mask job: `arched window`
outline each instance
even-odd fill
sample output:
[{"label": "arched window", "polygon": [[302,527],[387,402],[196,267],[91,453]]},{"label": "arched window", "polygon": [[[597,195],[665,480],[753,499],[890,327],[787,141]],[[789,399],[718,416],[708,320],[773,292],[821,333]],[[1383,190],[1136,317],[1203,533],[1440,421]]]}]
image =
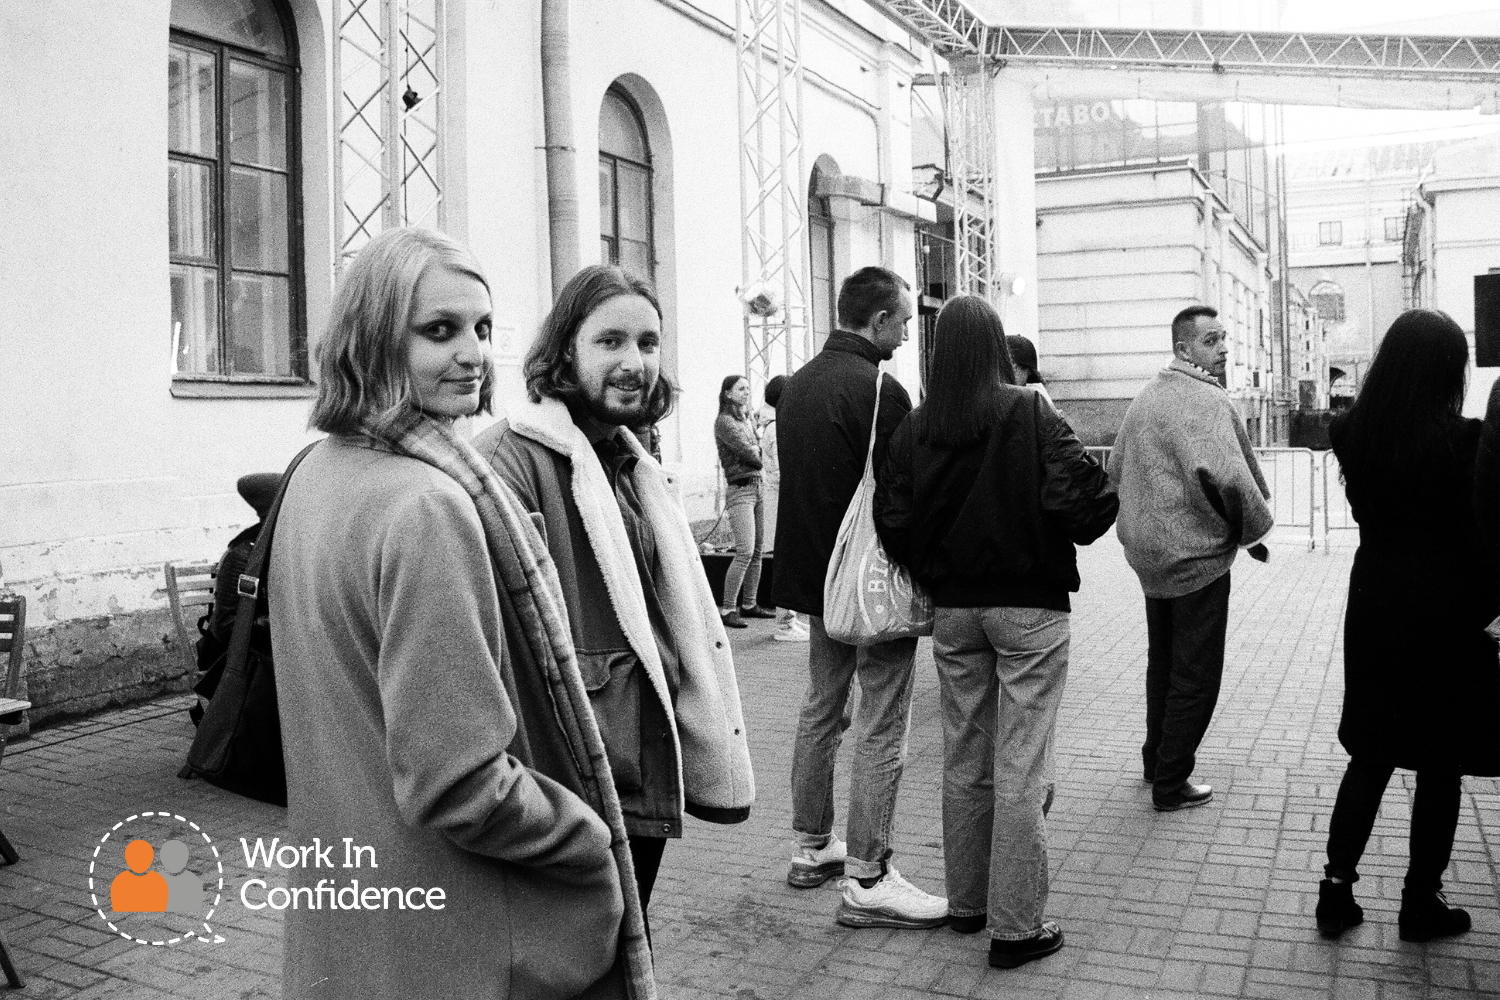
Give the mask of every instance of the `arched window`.
[{"label": "arched window", "polygon": [[1326,323],[1342,322],[1345,317],[1345,296],[1341,286],[1331,281],[1321,281],[1314,286],[1309,294],[1309,298],[1321,319]]},{"label": "arched window", "polygon": [[808,210],[809,255],[811,287],[809,319],[817,344],[837,326],[833,249],[834,221],[828,198],[817,195],[822,170],[814,168],[809,185]]},{"label": "arched window", "polygon": [[617,265],[641,277],[654,278],[655,260],[652,220],[652,177],[651,158],[644,123],[639,110],[625,92],[616,86],[606,92],[601,108],[599,135],[599,172],[601,261]]},{"label": "arched window", "polygon": [[248,377],[254,381],[298,379],[305,375],[305,342],[301,322],[300,249],[296,228],[299,184],[296,142],[296,48],[291,19],[270,0],[172,0],[168,87],[168,196],[173,372],[177,377]]}]

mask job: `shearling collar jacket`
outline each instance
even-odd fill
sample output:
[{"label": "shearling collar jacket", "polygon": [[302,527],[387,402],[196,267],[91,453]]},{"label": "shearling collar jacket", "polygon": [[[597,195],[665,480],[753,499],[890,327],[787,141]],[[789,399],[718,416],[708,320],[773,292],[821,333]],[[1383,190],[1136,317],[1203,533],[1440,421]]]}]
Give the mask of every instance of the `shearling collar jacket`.
[{"label": "shearling collar jacket", "polygon": [[[682,811],[715,822],[743,822],[754,799],[754,783],[732,655],[685,515],[675,497],[676,481],[627,433],[618,440],[638,458],[632,474],[643,514],[655,538],[658,573],[656,591],[681,664],[675,706],[652,631],[641,579],[616,497],[591,443],[560,401],[545,399],[512,407],[508,418],[480,434],[473,444],[540,521],[563,588],[578,657],[608,747],[628,826],[634,835],[679,836]],[[675,794],[662,801],[663,781]]]}]

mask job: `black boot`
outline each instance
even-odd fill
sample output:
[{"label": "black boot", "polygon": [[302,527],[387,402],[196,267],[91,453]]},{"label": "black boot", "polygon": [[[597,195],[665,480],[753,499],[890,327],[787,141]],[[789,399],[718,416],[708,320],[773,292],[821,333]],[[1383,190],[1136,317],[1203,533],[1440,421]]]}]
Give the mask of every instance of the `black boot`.
[{"label": "black boot", "polygon": [[1352,894],[1352,882],[1335,882],[1329,878],[1320,882],[1319,899],[1315,913],[1317,928],[1324,938],[1337,938],[1342,932],[1363,922],[1363,910],[1355,901]]},{"label": "black boot", "polygon": [[1441,892],[1415,892],[1404,888],[1398,920],[1399,936],[1402,941],[1423,942],[1439,937],[1458,935],[1468,931],[1471,926],[1471,918],[1464,909],[1448,906]]}]

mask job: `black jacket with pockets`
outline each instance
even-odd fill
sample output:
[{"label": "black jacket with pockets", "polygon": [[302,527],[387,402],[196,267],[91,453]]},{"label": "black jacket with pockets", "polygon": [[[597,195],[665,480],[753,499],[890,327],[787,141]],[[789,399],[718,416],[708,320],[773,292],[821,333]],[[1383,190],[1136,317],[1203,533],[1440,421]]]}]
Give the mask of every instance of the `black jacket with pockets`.
[{"label": "black jacket with pockets", "polygon": [[[787,379],[777,410],[777,443],[781,474],[772,594],[778,607],[822,617],[825,577],[840,525],[863,477],[875,403],[880,351],[869,340],[838,330],[829,336],[821,352]],[[911,409],[910,396],[894,377],[884,377],[874,456],[877,478],[890,435]]]},{"label": "black jacket with pockets", "polygon": [[956,447],[921,440],[922,408],[915,411],[896,428],[878,484],[874,505],[876,527],[889,556],[907,568],[939,607],[1029,607],[1070,611],[1069,594],[1080,587],[1074,544],[1088,544],[1106,532],[1115,520],[1119,502],[1102,466],[1088,454],[1065,420],[1039,392],[1021,387],[1001,385],[996,418],[987,432],[972,442]]}]

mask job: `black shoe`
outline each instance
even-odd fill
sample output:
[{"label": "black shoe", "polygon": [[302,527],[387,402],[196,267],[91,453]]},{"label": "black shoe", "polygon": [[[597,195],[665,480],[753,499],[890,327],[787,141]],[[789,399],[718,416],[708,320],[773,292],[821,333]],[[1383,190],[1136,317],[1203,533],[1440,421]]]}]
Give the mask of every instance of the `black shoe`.
[{"label": "black shoe", "polygon": [[1335,882],[1330,879],[1325,879],[1320,882],[1319,899],[1315,912],[1316,924],[1320,935],[1326,938],[1337,938],[1343,931],[1363,923],[1363,910],[1353,899],[1351,882]]},{"label": "black shoe", "polygon": [[724,626],[728,628],[748,628],[747,624],[743,619],[738,611],[721,612],[721,619]]},{"label": "black shoe", "polygon": [[1210,785],[1197,785],[1185,780],[1177,789],[1167,795],[1163,795],[1153,792],[1153,806],[1156,811],[1167,812],[1204,805],[1212,800],[1212,789]]},{"label": "black shoe", "polygon": [[1457,935],[1467,932],[1471,927],[1470,915],[1464,909],[1448,906],[1441,892],[1419,893],[1403,890],[1403,899],[1398,918],[1399,937],[1404,942],[1425,942],[1434,938]]},{"label": "black shoe", "polygon": [[1028,938],[1010,941],[996,939],[991,941],[988,962],[993,968],[1015,968],[1037,959],[1050,955],[1060,950],[1064,943],[1064,935],[1056,921],[1046,921],[1038,934]]},{"label": "black shoe", "polygon": [[976,915],[961,916],[949,915],[946,920],[946,925],[951,929],[960,934],[972,934],[984,929],[987,923],[987,914],[981,913]]},{"label": "black shoe", "polygon": [[776,612],[757,605],[748,607],[740,606],[739,613],[743,618],[772,619],[776,618]]}]

